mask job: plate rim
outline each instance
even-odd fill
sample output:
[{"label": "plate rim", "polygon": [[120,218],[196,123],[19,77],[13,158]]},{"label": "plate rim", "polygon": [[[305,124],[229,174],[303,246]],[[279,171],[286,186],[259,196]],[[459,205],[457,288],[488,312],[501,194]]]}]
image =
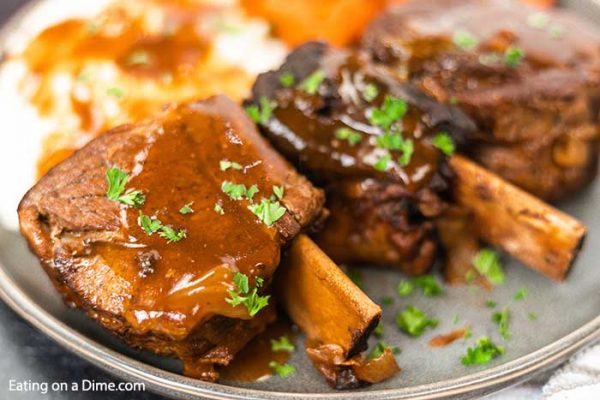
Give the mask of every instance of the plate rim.
[{"label": "plate rim", "polygon": [[[0,299],[22,318],[61,346],[114,376],[130,381],[144,382],[150,390],[166,396],[182,399],[192,399],[200,397],[210,399],[363,399],[367,393],[370,399],[378,400],[397,399],[432,399],[465,398],[489,394],[523,382],[533,374],[557,365],[585,345],[600,340],[600,314],[593,319],[570,333],[539,349],[506,363],[474,373],[455,378],[417,386],[368,391],[343,391],[331,393],[309,393],[295,392],[291,393],[245,388],[201,381],[155,367],[111,349],[76,331],[47,312],[22,290],[4,269],[4,266],[0,259]],[[0,28],[0,53],[4,54],[7,38],[23,18],[41,3],[48,2],[53,0],[32,0],[20,7]],[[599,5],[599,0],[591,0],[594,4]]]}]

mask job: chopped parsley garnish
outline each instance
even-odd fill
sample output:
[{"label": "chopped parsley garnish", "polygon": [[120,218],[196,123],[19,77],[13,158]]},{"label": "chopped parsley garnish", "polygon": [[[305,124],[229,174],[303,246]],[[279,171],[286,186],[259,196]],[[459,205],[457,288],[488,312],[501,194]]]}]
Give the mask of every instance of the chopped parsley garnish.
[{"label": "chopped parsley garnish", "polygon": [[215,203],[214,207],[214,211],[221,215],[224,215],[224,210],[221,204],[217,203]]},{"label": "chopped parsley garnish", "polygon": [[534,28],[539,29],[544,29],[548,24],[550,20],[550,18],[547,13],[541,12],[536,12],[528,15],[527,21],[528,25]]},{"label": "chopped parsley garnish", "polygon": [[338,139],[347,141],[351,146],[354,146],[362,140],[362,137],[360,133],[353,130],[349,128],[340,128],[335,131],[335,137]]},{"label": "chopped parsley garnish", "polygon": [[485,304],[486,306],[486,307],[490,308],[494,308],[498,305],[497,304],[495,301],[491,300],[486,300]]},{"label": "chopped parsley garnish", "polygon": [[379,89],[378,88],[375,84],[370,83],[365,86],[365,87],[362,93],[363,95],[363,99],[368,102],[372,101],[377,97],[379,93]]},{"label": "chopped parsley garnish", "polygon": [[282,336],[278,339],[271,339],[271,350],[274,352],[286,352],[291,353],[295,350],[295,346],[290,342],[288,337],[284,335],[285,336]]},{"label": "chopped parsley garnish", "polygon": [[414,290],[414,284],[410,281],[406,280],[402,280],[398,285],[397,290],[399,296],[401,297],[405,297],[411,294]]},{"label": "chopped parsley garnish", "polygon": [[317,70],[307,77],[300,85],[300,89],[311,95],[315,95],[318,91],[322,83],[326,76],[325,72],[321,70]]},{"label": "chopped parsley garnish", "polygon": [[400,329],[411,336],[416,337],[421,335],[427,327],[436,327],[438,323],[438,320],[429,318],[424,312],[412,305],[409,305],[396,316],[396,324]]},{"label": "chopped parsley garnish", "polygon": [[453,105],[457,105],[459,102],[458,98],[455,96],[451,96],[449,99],[449,104]]},{"label": "chopped parsley garnish", "polygon": [[117,167],[113,167],[106,171],[106,176],[108,183],[107,196],[110,200],[131,206],[140,207],[145,203],[145,197],[141,191],[137,190],[129,190],[125,193],[125,187],[128,181],[129,177],[127,173]]},{"label": "chopped parsley garnish", "polygon": [[272,225],[280,219],[287,212],[286,208],[282,206],[278,201],[272,201],[268,199],[263,198],[259,204],[252,204],[247,207],[262,221],[262,222],[268,226]]},{"label": "chopped parsley garnish", "polygon": [[251,105],[246,107],[246,111],[249,117],[256,123],[262,125],[266,125],[271,118],[273,110],[277,107],[275,102],[271,102],[266,96],[261,96],[259,100],[259,105]]},{"label": "chopped parsley garnish", "polygon": [[185,215],[189,214],[194,213],[194,210],[192,208],[192,206],[194,202],[193,201],[184,205],[179,211],[181,214]]},{"label": "chopped parsley garnish", "polygon": [[230,298],[226,298],[225,301],[235,307],[239,305],[244,305],[251,317],[255,316],[260,310],[267,306],[270,295],[262,296],[258,294],[258,288],[262,286],[264,280],[257,278],[255,280],[256,286],[251,292],[250,290],[248,277],[244,274],[237,272],[233,279],[236,289],[237,290],[229,290]]},{"label": "chopped parsley garnish", "polygon": [[505,52],[504,57],[504,61],[506,65],[512,68],[516,68],[520,64],[522,60],[525,56],[525,52],[522,48],[511,46]]},{"label": "chopped parsley garnish", "polygon": [[402,141],[400,149],[402,153],[402,154],[398,159],[398,163],[399,165],[404,167],[410,164],[410,161],[412,156],[414,152],[414,145],[412,140],[408,139]]},{"label": "chopped parsley garnish", "polygon": [[129,54],[127,58],[127,64],[131,66],[144,66],[149,64],[149,56],[147,52],[143,50],[136,50]]},{"label": "chopped parsley garnish", "polygon": [[476,346],[467,349],[467,354],[461,358],[462,365],[468,366],[478,364],[487,364],[488,362],[504,353],[504,347],[496,345],[487,336],[483,336],[478,339]]},{"label": "chopped parsley garnish", "polygon": [[241,170],[244,168],[241,164],[224,159],[219,162],[220,170],[223,171],[227,171],[228,169]]},{"label": "chopped parsley garnish", "polygon": [[398,293],[401,297],[405,297],[411,294],[417,287],[421,289],[424,295],[428,297],[435,296],[442,294],[443,290],[440,286],[435,278],[431,275],[422,275],[424,276],[416,277],[409,281],[407,280],[402,280],[399,284],[397,289]]},{"label": "chopped parsley garnish", "polygon": [[513,294],[513,299],[518,301],[521,300],[525,299],[528,295],[529,294],[527,289],[525,288],[521,288]]},{"label": "chopped parsley garnish", "polygon": [[529,320],[533,321],[537,320],[537,314],[533,312],[529,312],[528,315],[527,314]]},{"label": "chopped parsley garnish", "polygon": [[422,289],[423,295],[430,297],[439,295],[443,293],[443,289],[440,286],[435,278],[431,275],[424,275],[419,277],[413,278],[412,283],[416,286]]},{"label": "chopped parsley garnish", "polygon": [[294,85],[295,83],[295,78],[294,76],[291,72],[287,71],[281,74],[279,78],[279,81],[282,86],[288,88]]},{"label": "chopped parsley garnish", "polygon": [[464,339],[468,339],[468,338],[472,337],[472,330],[470,326],[468,326],[463,336]]},{"label": "chopped parsley garnish", "polygon": [[111,87],[107,89],[107,95],[118,98],[122,98],[124,95],[124,91],[122,88],[116,87]]},{"label": "chopped parsley garnish", "polygon": [[352,269],[347,272],[347,274],[348,278],[357,286],[363,290],[364,284],[361,272],[360,271],[353,269]]},{"label": "chopped parsley garnish", "polygon": [[509,311],[506,307],[501,311],[499,311],[492,314],[492,321],[498,325],[500,335],[505,339],[509,339],[511,335],[508,329],[509,317],[510,319]]},{"label": "chopped parsley garnish", "polygon": [[275,195],[277,199],[281,200],[284,196],[284,192],[285,190],[283,186],[278,186],[274,185],[272,190]]},{"label": "chopped parsley garnish", "polygon": [[387,170],[388,169],[388,165],[391,160],[391,156],[389,153],[385,153],[379,157],[373,166],[377,171],[383,172]]},{"label": "chopped parsley garnish", "polygon": [[387,132],[379,136],[378,136],[376,140],[377,146],[383,149],[388,149],[397,150],[401,148],[404,140],[401,134],[396,132]]},{"label": "chopped parsley garnish", "polygon": [[394,299],[391,297],[386,297],[388,296],[381,298],[381,304],[384,306],[388,306],[394,303]]},{"label": "chopped parsley garnish", "polygon": [[174,229],[168,226],[163,225],[160,229],[159,236],[160,236],[168,240],[168,244],[169,243],[177,242],[187,237],[187,231],[184,229]]},{"label": "chopped parsley garnish", "polygon": [[473,265],[479,274],[487,278],[492,284],[497,285],[503,284],[505,279],[504,274],[498,253],[490,249],[483,249],[473,258]]},{"label": "chopped parsley garnish", "polygon": [[151,235],[159,231],[162,227],[162,222],[155,217],[150,217],[144,214],[140,211],[138,218],[138,224],[144,231],[147,235]]},{"label": "chopped parsley garnish", "polygon": [[228,181],[223,181],[221,188],[222,192],[226,194],[233,200],[241,200],[245,198],[251,201],[253,197],[259,190],[256,185],[252,185],[249,189],[243,184],[235,184]]},{"label": "chopped parsley garnish", "polygon": [[367,356],[367,360],[371,360],[380,357],[387,349],[391,350],[393,354],[396,354],[400,352],[400,349],[396,346],[391,346],[382,341],[379,341],[369,355]]},{"label": "chopped parsley garnish", "polygon": [[455,151],[455,146],[451,136],[446,132],[439,132],[433,137],[432,141],[432,145],[438,149],[447,156],[452,156]]},{"label": "chopped parsley garnish", "polygon": [[386,130],[390,129],[393,124],[403,118],[407,112],[408,106],[405,100],[392,97],[388,95],[385,98],[384,102],[381,107],[372,109],[368,118],[371,124],[378,126]]},{"label": "chopped parsley garnish", "polygon": [[383,336],[384,330],[384,326],[381,320],[380,320],[376,326],[373,331],[373,335],[377,337],[379,337]]},{"label": "chopped parsley garnish", "polygon": [[294,366],[287,363],[282,364],[275,361],[271,361],[268,366],[281,378],[286,378],[292,375],[296,372],[296,368]]},{"label": "chopped parsley garnish", "polygon": [[455,326],[460,320],[460,316],[458,314],[454,314],[453,319],[453,321],[452,321]]},{"label": "chopped parsley garnish", "polygon": [[479,41],[474,35],[469,32],[465,30],[456,30],[453,35],[453,43],[457,46],[464,50],[473,50],[477,46]]}]

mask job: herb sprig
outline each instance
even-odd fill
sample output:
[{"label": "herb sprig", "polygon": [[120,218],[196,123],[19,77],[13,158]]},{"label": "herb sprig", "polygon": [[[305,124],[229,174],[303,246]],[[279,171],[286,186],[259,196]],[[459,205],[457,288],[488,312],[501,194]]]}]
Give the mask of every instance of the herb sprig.
[{"label": "herb sprig", "polygon": [[230,298],[225,298],[226,302],[234,307],[241,305],[245,306],[248,312],[251,317],[255,316],[259,311],[268,305],[270,295],[262,296],[258,294],[258,288],[262,287],[263,283],[263,279],[259,277],[255,279],[255,287],[250,291],[248,275],[238,272],[234,276],[233,281],[235,286],[235,290],[229,290]]}]

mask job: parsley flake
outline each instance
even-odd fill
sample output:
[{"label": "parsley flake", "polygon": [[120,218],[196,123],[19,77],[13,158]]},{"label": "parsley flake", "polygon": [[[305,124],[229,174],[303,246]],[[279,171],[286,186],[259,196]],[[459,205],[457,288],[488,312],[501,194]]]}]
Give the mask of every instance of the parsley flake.
[{"label": "parsley flake", "polygon": [[300,89],[311,95],[315,95],[318,91],[322,83],[326,76],[325,72],[321,70],[316,70],[303,81],[300,85]]},{"label": "parsley flake", "polygon": [[227,181],[223,181],[221,188],[222,192],[226,194],[233,200],[241,200],[245,198],[251,201],[253,197],[259,190],[255,184],[248,188],[243,184],[237,184]]},{"label": "parsley flake", "polygon": [[241,170],[244,168],[241,164],[224,159],[219,162],[220,170],[223,171],[227,171],[228,169]]},{"label": "parsley flake", "polygon": [[429,318],[424,312],[412,305],[409,305],[396,316],[396,324],[400,329],[411,336],[416,337],[421,336],[427,327],[435,328],[438,324],[438,320]]},{"label": "parsley flake", "polygon": [[286,208],[282,206],[278,201],[272,201],[268,199],[263,198],[259,204],[252,204],[248,206],[248,209],[252,211],[262,222],[268,226],[272,225],[280,219],[287,212]]},{"label": "parsley flake", "polygon": [[533,312],[529,312],[528,315],[528,319],[532,321],[538,320],[537,319],[537,314]]},{"label": "parsley flake", "polygon": [[391,346],[387,344],[383,341],[379,341],[371,352],[367,357],[367,360],[371,360],[380,357],[387,349],[391,350],[393,354],[396,354],[400,352],[400,349],[396,346]]},{"label": "parsley flake", "polygon": [[251,317],[255,316],[260,310],[267,306],[270,295],[262,296],[258,294],[258,288],[262,286],[263,282],[262,278],[257,277],[255,280],[257,286],[250,292],[249,281],[248,277],[244,274],[237,272],[234,276],[233,280],[236,290],[229,290],[230,298],[225,298],[226,302],[234,307],[240,305],[244,305]]},{"label": "parsley flake", "polygon": [[215,203],[214,207],[214,211],[221,215],[224,215],[224,210],[221,204],[217,203]]},{"label": "parsley flake", "polygon": [[107,196],[110,200],[122,203],[123,204],[136,207],[141,207],[145,201],[145,197],[141,191],[131,189],[125,192],[125,187],[128,181],[129,177],[127,173],[117,167],[113,167],[106,171],[106,176],[108,183]]},{"label": "parsley flake", "polygon": [[285,336],[282,336],[278,339],[271,339],[271,350],[274,352],[286,352],[290,353],[294,352],[295,348],[295,346],[289,341],[288,337],[284,335]]},{"label": "parsley flake", "polygon": [[422,275],[424,276],[417,277],[412,280],[413,284],[418,287],[422,289],[423,295],[430,297],[436,296],[442,294],[444,290],[440,286],[436,279],[431,275]]},{"label": "parsley flake", "polygon": [[295,83],[295,78],[294,76],[291,72],[288,71],[284,72],[280,75],[279,80],[280,83],[283,87],[288,88],[294,85]]},{"label": "parsley flake", "polygon": [[479,42],[477,38],[471,33],[465,30],[456,30],[453,35],[453,43],[457,46],[464,50],[472,50],[476,48]]},{"label": "parsley flake", "polygon": [[494,308],[498,305],[497,304],[495,301],[491,300],[487,300],[485,303],[486,307],[489,308]]},{"label": "parsley flake", "polygon": [[373,335],[377,337],[379,337],[383,336],[384,330],[384,326],[381,320],[380,320],[376,326],[373,331]]},{"label": "parsley flake", "polygon": [[505,278],[504,274],[498,253],[490,249],[483,249],[473,258],[473,265],[479,274],[487,278],[493,285],[500,285],[504,283]]},{"label": "parsley flake", "polygon": [[365,86],[365,87],[362,93],[363,95],[363,99],[368,102],[372,101],[377,97],[379,93],[379,89],[378,88],[375,84],[370,83]]},{"label": "parsley flake", "polygon": [[168,226],[163,225],[160,229],[159,236],[167,239],[169,243],[177,242],[187,237],[187,231],[184,229],[174,229]]},{"label": "parsley flake", "polygon": [[399,296],[401,297],[405,297],[411,294],[414,290],[414,284],[410,281],[406,280],[402,280],[398,285],[397,290]]},{"label": "parsley flake", "polygon": [[379,157],[373,166],[377,171],[384,172],[388,169],[388,165],[391,160],[391,156],[389,153],[385,153]]},{"label": "parsley flake", "polygon": [[362,137],[360,133],[353,130],[352,129],[343,127],[344,128],[340,128],[335,131],[335,137],[338,139],[347,141],[351,146],[354,146],[359,143],[362,139]]},{"label": "parsley flake", "polygon": [[468,366],[478,364],[486,364],[495,358],[503,354],[505,350],[502,346],[495,345],[488,336],[483,336],[478,339],[476,346],[467,349],[467,354],[461,358],[462,365]]},{"label": "parsley flake", "polygon": [[395,123],[404,117],[408,108],[407,101],[387,95],[381,107],[372,109],[368,118],[371,124],[375,125],[387,130]]},{"label": "parsley flake", "polygon": [[287,363],[282,364],[275,361],[271,361],[268,366],[281,378],[286,378],[292,375],[296,372],[296,368],[292,365]]},{"label": "parsley flake", "polygon": [[179,211],[181,214],[185,215],[189,214],[194,213],[194,210],[192,208],[192,206],[194,202],[193,201],[184,205]]},{"label": "parsley flake", "polygon": [[393,304],[394,303],[394,299],[391,297],[386,296],[381,298],[381,304],[384,306],[388,306]]},{"label": "parsley flake", "polygon": [[520,64],[522,60],[525,56],[525,52],[522,48],[511,46],[505,52],[504,57],[504,61],[507,66],[512,68],[516,68]]},{"label": "parsley flake", "polygon": [[281,200],[284,196],[284,194],[285,188],[282,186],[278,186],[274,185],[272,190],[275,195],[277,199]]},{"label": "parsley flake", "polygon": [[398,164],[403,167],[404,167],[410,164],[410,161],[412,156],[414,152],[414,145],[412,140],[407,139],[402,141],[400,149],[402,153],[402,154],[398,159]]},{"label": "parsley flake", "polygon": [[500,335],[505,339],[509,339],[511,335],[508,329],[509,317],[510,319],[509,311],[506,307],[501,311],[493,313],[492,317],[492,321],[498,325]]},{"label": "parsley flake", "polygon": [[265,96],[261,96],[259,100],[259,105],[251,105],[246,107],[246,111],[249,117],[256,123],[260,125],[266,125],[271,118],[272,114],[276,107],[276,103],[271,101]]},{"label": "parsley flake", "polygon": [[561,25],[555,24],[551,26],[550,26],[548,30],[548,32],[551,38],[557,40],[563,38],[565,33],[565,28]]},{"label": "parsley flake", "polygon": [[420,288],[425,296],[430,297],[436,296],[442,294],[443,290],[435,278],[431,275],[422,275],[424,276],[417,277],[410,280],[402,280],[399,284],[397,289],[398,293],[401,297],[405,297],[409,295],[413,292],[415,288]]},{"label": "parsley flake", "polygon": [[155,233],[161,229],[162,225],[161,221],[155,217],[150,217],[144,214],[140,211],[138,218],[138,224],[143,230],[147,235],[151,235]]},{"label": "parsley flake", "polygon": [[455,146],[451,136],[446,132],[439,132],[433,137],[432,141],[432,145],[438,149],[447,156],[452,156],[455,151]]},{"label": "parsley flake", "polygon": [[515,292],[513,296],[513,299],[518,301],[521,300],[525,299],[528,295],[529,294],[527,289],[525,288],[521,288]]}]

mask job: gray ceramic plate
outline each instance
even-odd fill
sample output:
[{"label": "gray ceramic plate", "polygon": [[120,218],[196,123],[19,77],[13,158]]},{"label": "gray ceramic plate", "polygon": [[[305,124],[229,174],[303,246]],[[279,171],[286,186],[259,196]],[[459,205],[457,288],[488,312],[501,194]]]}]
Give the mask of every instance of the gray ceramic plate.
[{"label": "gray ceramic plate", "polygon": [[[18,233],[0,226],[0,295],[6,303],[33,325],[70,350],[123,379],[145,382],[150,389],[175,398],[252,398],[285,399],[327,398],[420,399],[473,397],[493,392],[525,380],[534,373],[555,366],[583,345],[600,338],[600,241],[600,181],[563,207],[568,212],[586,222],[590,229],[586,244],[567,282],[555,284],[513,261],[507,261],[507,283],[490,293],[471,290],[467,287],[449,288],[443,296],[431,299],[416,294],[399,302],[394,289],[401,277],[397,272],[363,271],[366,290],[376,301],[387,295],[396,298],[395,304],[384,308],[385,342],[400,346],[402,350],[397,359],[404,371],[391,380],[354,392],[334,392],[312,368],[303,352],[296,352],[290,361],[298,367],[298,373],[285,380],[274,378],[250,384],[221,383],[211,384],[183,377],[177,362],[128,349],[77,311],[66,308]],[[417,339],[411,339],[399,333],[394,323],[395,312],[409,301],[440,319],[440,326]],[[463,367],[460,362],[461,355],[479,336],[484,334],[505,345],[506,353],[485,367]],[[493,299],[501,306],[508,306],[512,312],[510,327],[514,337],[504,343],[490,320],[491,311],[483,305],[487,299]],[[430,349],[426,343],[434,336],[467,324],[473,327],[473,338],[438,349]],[[513,293],[523,287],[528,289],[530,296],[519,303],[511,298]],[[586,16],[600,11],[591,2],[575,1],[579,7],[587,6]],[[538,318],[535,322],[527,319],[530,312],[537,314]],[[455,314],[461,318],[457,324],[453,322]],[[9,25],[3,35],[11,34]]]}]

